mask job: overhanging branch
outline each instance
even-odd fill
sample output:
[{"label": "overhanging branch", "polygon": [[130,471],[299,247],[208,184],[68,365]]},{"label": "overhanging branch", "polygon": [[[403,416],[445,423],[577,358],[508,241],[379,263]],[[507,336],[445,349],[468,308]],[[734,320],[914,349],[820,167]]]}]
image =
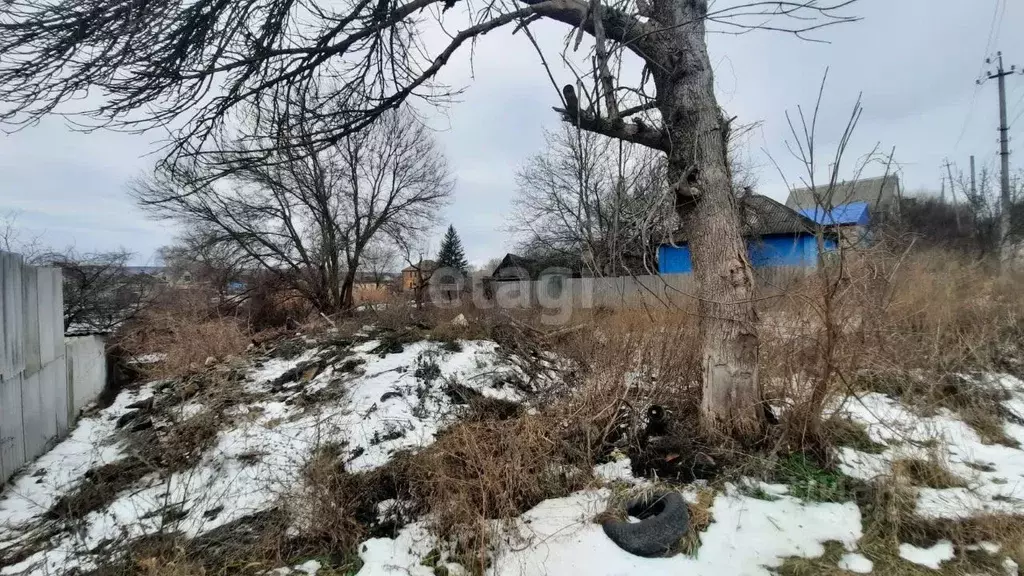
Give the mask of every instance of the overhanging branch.
[{"label": "overhanging branch", "polygon": [[[650,54],[657,53],[652,41],[652,34],[658,29],[653,24],[643,22],[619,9],[603,5],[600,9],[604,35],[607,39],[620,43],[634,52],[643,59],[648,60]],[[588,3],[577,0],[519,0],[524,4],[538,7],[536,12],[545,17],[565,23],[575,28],[579,27],[592,36],[596,34],[592,12]]]},{"label": "overhanging branch", "polygon": [[650,127],[639,121],[629,122],[619,119],[615,121],[590,114],[571,114],[563,108],[553,107],[555,111],[562,115],[563,120],[583,130],[638,144],[668,153],[670,147],[668,136],[664,131],[659,128]]}]

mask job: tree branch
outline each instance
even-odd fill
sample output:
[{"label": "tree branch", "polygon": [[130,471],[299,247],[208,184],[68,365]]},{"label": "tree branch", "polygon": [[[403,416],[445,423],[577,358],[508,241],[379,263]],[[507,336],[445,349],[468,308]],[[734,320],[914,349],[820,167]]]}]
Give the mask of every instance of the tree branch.
[{"label": "tree branch", "polygon": [[583,130],[634,143],[665,152],[669,152],[670,146],[668,135],[663,130],[649,127],[638,121],[628,123],[620,119],[613,121],[609,119],[583,113],[577,115],[559,107],[553,107],[555,111],[562,115],[563,120]]},{"label": "tree branch", "polygon": [[602,0],[591,0],[590,11],[593,15],[595,46],[595,51],[600,88],[604,95],[607,115],[612,122],[618,120],[619,114],[614,93],[614,81],[608,65],[609,55],[606,47],[602,11]]},{"label": "tree branch", "polygon": [[632,115],[640,113],[649,110],[655,109],[659,106],[656,101],[652,100],[652,101],[625,109],[620,114],[620,118],[627,118]]}]

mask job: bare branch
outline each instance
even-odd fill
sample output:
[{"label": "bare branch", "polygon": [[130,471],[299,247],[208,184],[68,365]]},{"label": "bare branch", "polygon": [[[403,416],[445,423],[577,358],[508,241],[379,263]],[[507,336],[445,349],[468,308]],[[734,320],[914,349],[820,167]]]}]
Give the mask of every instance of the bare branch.
[{"label": "bare branch", "polygon": [[614,123],[619,117],[618,107],[616,103],[614,81],[608,64],[609,56],[605,42],[605,36],[602,15],[602,0],[591,0],[590,7],[590,12],[593,16],[596,60],[600,89],[605,99],[606,113],[609,120]]},{"label": "bare branch", "polygon": [[620,114],[620,118],[628,118],[629,116],[651,110],[657,109],[657,102],[652,100],[652,101],[625,109]]},{"label": "bare branch", "polygon": [[621,119],[614,121],[585,113],[572,113],[562,108],[554,107],[553,109],[563,116],[563,120],[584,130],[642,145],[657,150],[667,152],[670,146],[667,134],[661,129],[649,127],[640,121],[626,122]]}]

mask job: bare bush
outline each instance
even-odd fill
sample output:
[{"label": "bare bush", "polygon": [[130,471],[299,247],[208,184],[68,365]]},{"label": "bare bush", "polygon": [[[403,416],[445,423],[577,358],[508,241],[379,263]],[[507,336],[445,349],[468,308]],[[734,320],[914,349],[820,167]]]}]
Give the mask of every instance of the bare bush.
[{"label": "bare bush", "polygon": [[212,293],[201,289],[184,290],[172,290],[127,326],[119,335],[118,343],[132,355],[159,354],[163,359],[147,368],[152,376],[174,377],[183,375],[203,367],[209,357],[220,359],[244,353],[251,340],[243,322],[233,317],[220,316],[211,305]]}]

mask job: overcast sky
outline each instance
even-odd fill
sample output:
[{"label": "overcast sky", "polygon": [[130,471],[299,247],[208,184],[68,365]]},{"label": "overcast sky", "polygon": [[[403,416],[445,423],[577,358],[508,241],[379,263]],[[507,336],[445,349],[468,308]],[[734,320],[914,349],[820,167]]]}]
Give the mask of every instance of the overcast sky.
[{"label": "overcast sky", "polygon": [[[879,145],[884,151],[894,147],[906,190],[939,189],[944,158],[965,167],[972,153],[981,167],[998,168],[998,112],[995,80],[976,87],[987,55],[1001,49],[1008,64],[1024,65],[1024,2],[1010,0],[860,0],[849,10],[864,20],[820,31],[817,36],[830,44],[808,43],[786,35],[760,32],[739,36],[715,34],[708,37],[720,103],[741,122],[763,122],[747,145],[748,160],[759,170],[758,192],[784,200],[787,187],[763,150],[771,152],[792,184],[805,175],[786,151],[786,110],[812,109],[823,73],[830,68],[818,134],[822,153],[830,156],[857,95],[862,92],[863,116],[849,150],[844,177],[851,177],[855,158]],[[478,41],[472,69],[468,58],[454,59],[441,79],[467,88],[457,104],[431,119],[457,177],[454,201],[441,216],[430,246],[434,251],[448,222],[456,226],[471,261],[476,265],[513,249],[514,241],[504,229],[515,191],[514,174],[520,163],[543,147],[543,129],[557,127],[558,117],[550,110],[559,100],[526,38],[499,29]],[[106,132],[76,133],[55,117],[27,130],[0,137],[0,211],[20,211],[19,226],[55,247],[73,245],[82,252],[125,247],[135,252],[137,264],[152,262],[156,248],[172,241],[174,229],[145,219],[125,195],[126,183],[152,163],[157,135],[129,135]],[[1024,137],[1024,75],[1007,78],[1011,145]],[[533,29],[546,46],[558,46],[565,26],[543,21]],[[570,73],[555,69],[558,83],[571,81]],[[1024,168],[1024,158],[1012,155],[1011,165]],[[882,167],[869,168],[864,175],[881,174]]]}]

